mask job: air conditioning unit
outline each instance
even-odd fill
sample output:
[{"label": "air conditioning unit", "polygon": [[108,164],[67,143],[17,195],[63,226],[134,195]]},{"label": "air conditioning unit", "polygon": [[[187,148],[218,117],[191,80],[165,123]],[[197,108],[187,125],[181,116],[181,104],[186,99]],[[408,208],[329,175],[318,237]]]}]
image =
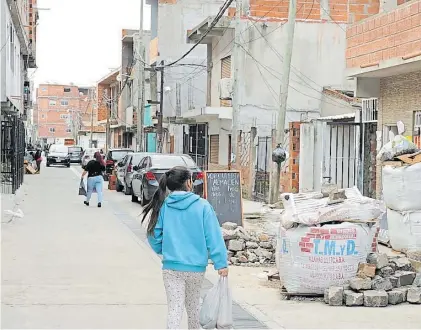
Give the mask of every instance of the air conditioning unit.
[{"label": "air conditioning unit", "polygon": [[232,78],[224,78],[220,80],[219,87],[219,98],[222,100],[228,100],[232,99],[233,89]]}]

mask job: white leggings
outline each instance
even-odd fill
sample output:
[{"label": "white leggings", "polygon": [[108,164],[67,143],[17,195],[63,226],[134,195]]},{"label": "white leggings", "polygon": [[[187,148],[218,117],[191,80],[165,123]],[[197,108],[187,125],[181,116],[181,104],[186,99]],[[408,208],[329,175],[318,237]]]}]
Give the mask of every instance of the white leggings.
[{"label": "white leggings", "polygon": [[180,329],[183,314],[185,305],[188,318],[188,329],[200,329],[199,317],[200,309],[200,294],[204,277],[204,273],[194,272],[184,272],[168,270],[163,270],[163,277],[167,298],[168,311],[167,318],[167,329]]}]

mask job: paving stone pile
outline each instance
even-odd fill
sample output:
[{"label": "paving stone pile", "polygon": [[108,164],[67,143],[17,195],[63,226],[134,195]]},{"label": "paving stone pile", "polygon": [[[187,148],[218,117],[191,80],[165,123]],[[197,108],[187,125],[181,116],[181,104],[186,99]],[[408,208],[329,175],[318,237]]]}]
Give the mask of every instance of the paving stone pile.
[{"label": "paving stone pile", "polygon": [[222,231],[228,252],[228,260],[230,265],[249,266],[259,266],[263,264],[275,264],[275,256],[276,238],[264,233],[256,233],[248,232],[242,227],[234,223],[228,222],[222,225]]},{"label": "paving stone pile", "polygon": [[384,307],[388,305],[395,305],[407,302],[413,304],[421,304],[421,274],[415,272],[409,259],[405,257],[397,256],[388,257],[385,253],[370,253],[367,258],[366,263],[360,263],[356,277],[352,278],[347,285],[341,286],[331,287],[325,290],[324,298],[324,302],[331,306],[355,306],[378,307]]}]

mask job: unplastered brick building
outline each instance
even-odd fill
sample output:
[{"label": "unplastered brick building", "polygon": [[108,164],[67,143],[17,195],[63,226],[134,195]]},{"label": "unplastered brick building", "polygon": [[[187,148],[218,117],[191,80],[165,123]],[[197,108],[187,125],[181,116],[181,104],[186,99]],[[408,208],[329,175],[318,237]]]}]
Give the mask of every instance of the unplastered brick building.
[{"label": "unplastered brick building", "polygon": [[[421,81],[421,0],[414,0],[403,3],[394,1],[395,2],[386,2],[382,12],[350,26],[347,30],[347,47],[346,54],[348,77],[356,79],[356,93],[357,97],[371,98],[373,107],[363,108],[363,120],[377,121],[377,130],[381,137],[377,142],[377,148],[389,141],[389,131],[398,134],[396,122],[401,121],[405,124],[404,136],[420,145],[421,117],[421,95],[420,91]],[[381,166],[377,163],[377,195],[381,196]]]}]

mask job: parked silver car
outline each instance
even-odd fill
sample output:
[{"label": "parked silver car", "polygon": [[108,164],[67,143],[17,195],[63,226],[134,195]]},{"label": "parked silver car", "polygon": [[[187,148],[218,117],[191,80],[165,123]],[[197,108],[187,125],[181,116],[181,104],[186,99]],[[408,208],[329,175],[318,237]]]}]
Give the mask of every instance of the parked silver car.
[{"label": "parked silver car", "polygon": [[97,148],[86,148],[82,156],[81,166],[84,167],[86,166],[89,161],[94,159],[94,153],[101,150]]},{"label": "parked silver car", "polygon": [[124,158],[117,163],[116,171],[117,175],[117,179],[116,188],[117,191],[123,191],[127,195],[131,195],[132,187],[132,179],[134,171],[133,168],[134,166],[138,166],[141,160],[148,155],[152,154],[143,152],[143,153],[138,152],[132,154],[132,152],[127,154]]}]

